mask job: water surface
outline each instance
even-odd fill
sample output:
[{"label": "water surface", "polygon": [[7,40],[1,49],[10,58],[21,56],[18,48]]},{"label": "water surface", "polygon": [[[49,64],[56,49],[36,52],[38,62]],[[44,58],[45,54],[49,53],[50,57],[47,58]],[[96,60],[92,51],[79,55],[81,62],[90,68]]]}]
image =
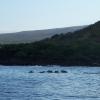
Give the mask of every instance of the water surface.
[{"label": "water surface", "polygon": [[[20,66],[0,66],[0,100],[100,100],[100,68],[98,67],[65,67],[55,66],[51,67],[45,66],[47,67],[39,66],[28,66],[24,67]],[[48,73],[45,71],[49,71],[48,70],[56,71],[57,69],[59,72],[62,70],[64,70],[68,72],[69,73]],[[34,73],[29,73],[30,70],[34,71]],[[38,72],[44,71],[47,73],[40,73]]]}]

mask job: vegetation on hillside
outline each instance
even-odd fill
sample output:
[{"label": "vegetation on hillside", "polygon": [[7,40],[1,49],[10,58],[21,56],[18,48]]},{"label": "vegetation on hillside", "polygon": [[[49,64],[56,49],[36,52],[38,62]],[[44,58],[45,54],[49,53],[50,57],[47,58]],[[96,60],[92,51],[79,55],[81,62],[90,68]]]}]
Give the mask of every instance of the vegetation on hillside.
[{"label": "vegetation on hillside", "polygon": [[0,45],[0,64],[9,65],[34,65],[36,64],[41,65],[45,65],[50,64],[50,65],[54,64],[63,65],[98,65],[99,67],[100,63],[100,22],[98,22],[92,25],[91,25],[84,29],[71,33],[56,35],[55,35],[51,38],[46,39],[38,42],[26,44],[16,44],[4,45]]}]

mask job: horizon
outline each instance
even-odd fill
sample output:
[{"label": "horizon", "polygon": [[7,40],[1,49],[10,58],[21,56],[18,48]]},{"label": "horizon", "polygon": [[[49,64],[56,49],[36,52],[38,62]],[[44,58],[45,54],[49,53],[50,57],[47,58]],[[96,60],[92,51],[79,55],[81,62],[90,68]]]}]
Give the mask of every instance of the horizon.
[{"label": "horizon", "polygon": [[[12,32],[0,32],[0,34],[10,34],[10,33],[29,32],[29,31],[42,31],[42,30],[63,29],[63,28],[71,28],[71,27],[82,27],[82,26],[88,26],[88,25],[80,25],[80,26],[68,26],[68,27],[45,28],[45,29],[37,29],[37,30],[20,30],[20,31],[12,31]],[[89,24],[90,25],[90,24]]]},{"label": "horizon", "polygon": [[53,0],[49,1],[51,0],[44,1],[46,0],[39,1],[41,0],[27,0],[29,1],[21,0],[10,0],[8,1],[4,0],[0,2],[0,14],[1,12],[0,21],[0,33],[10,33],[24,31],[30,31],[50,29],[68,27],[77,26],[88,25],[98,21],[100,17],[99,8],[100,10],[100,1],[98,0],[93,1],[89,0],[77,0],[77,2],[72,0]]}]

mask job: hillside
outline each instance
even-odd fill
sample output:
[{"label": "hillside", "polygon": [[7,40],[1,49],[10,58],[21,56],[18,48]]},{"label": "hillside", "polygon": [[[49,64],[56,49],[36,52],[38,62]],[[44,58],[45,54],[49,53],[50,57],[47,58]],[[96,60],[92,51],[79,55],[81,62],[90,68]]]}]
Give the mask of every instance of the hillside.
[{"label": "hillside", "polygon": [[0,50],[0,64],[13,65],[34,65],[36,64],[41,65],[45,65],[50,64],[50,65],[54,64],[70,66],[68,65],[83,65],[90,66],[88,65],[95,66],[100,66],[100,21],[94,24],[90,25],[87,27],[83,29],[79,30],[75,32],[70,32],[66,34],[61,34],[52,36],[51,38],[42,40],[38,42],[26,44],[1,45]]},{"label": "hillside", "polygon": [[23,43],[29,43],[41,40],[46,38],[50,38],[52,36],[56,34],[66,33],[69,32],[73,32],[77,30],[79,30],[87,26],[74,26],[76,27],[72,27],[60,28],[53,29],[41,30],[31,31],[27,31],[12,33],[0,34],[0,44],[8,44]]}]

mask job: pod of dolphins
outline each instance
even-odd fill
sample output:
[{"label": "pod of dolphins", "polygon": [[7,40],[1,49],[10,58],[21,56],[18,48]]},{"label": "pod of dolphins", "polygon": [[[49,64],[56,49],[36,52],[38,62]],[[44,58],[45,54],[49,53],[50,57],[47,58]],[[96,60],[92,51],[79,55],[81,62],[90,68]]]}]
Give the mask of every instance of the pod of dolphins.
[{"label": "pod of dolphins", "polygon": [[[48,70],[46,71],[41,71],[37,73],[69,73],[67,71],[63,70],[59,71],[55,70],[56,71]],[[29,70],[29,73],[33,73],[35,72],[31,70],[30,72]]]}]

